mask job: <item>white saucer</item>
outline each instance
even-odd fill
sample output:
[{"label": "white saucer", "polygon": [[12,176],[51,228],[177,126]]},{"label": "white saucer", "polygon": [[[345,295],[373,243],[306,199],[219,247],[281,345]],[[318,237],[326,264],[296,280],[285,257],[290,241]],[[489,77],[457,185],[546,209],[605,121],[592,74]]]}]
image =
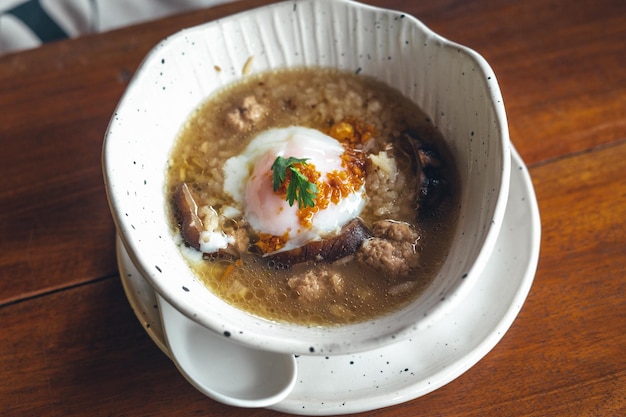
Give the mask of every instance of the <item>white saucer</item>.
[{"label": "white saucer", "polygon": [[[536,198],[527,169],[516,151],[512,148],[511,179],[510,191],[504,222],[494,250],[482,277],[453,311],[413,338],[387,347],[354,355],[324,356],[299,356],[298,361],[298,381],[294,389],[286,399],[270,408],[276,410],[295,414],[310,415],[345,414],[372,410],[405,402],[427,394],[455,379],[483,358],[499,341],[510,327],[521,308],[531,287],[538,261],[540,242],[540,220]],[[134,312],[154,342],[169,356],[162,329],[154,291],[133,265],[118,238],[117,243],[118,264],[124,289]]]}]

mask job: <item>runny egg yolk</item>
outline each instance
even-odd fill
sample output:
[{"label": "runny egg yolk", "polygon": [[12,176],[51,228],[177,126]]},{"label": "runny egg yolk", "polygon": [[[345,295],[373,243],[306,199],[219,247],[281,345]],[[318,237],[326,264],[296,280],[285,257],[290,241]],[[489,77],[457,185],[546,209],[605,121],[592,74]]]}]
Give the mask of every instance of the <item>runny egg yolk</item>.
[{"label": "runny egg yolk", "polygon": [[[287,250],[299,247],[310,241],[334,235],[346,224],[360,213],[365,203],[363,164],[359,154],[349,147],[345,148],[341,143],[317,130],[300,127],[289,127],[268,130],[255,137],[242,154],[227,161],[225,168],[225,191],[231,194],[236,201],[242,205],[245,218],[261,238],[260,246],[267,252]],[[315,184],[318,190],[313,207],[300,207],[297,202],[290,206],[285,194],[284,186],[274,192],[272,166],[279,156],[286,159],[290,157],[306,159],[306,164],[293,165],[311,182]]]}]

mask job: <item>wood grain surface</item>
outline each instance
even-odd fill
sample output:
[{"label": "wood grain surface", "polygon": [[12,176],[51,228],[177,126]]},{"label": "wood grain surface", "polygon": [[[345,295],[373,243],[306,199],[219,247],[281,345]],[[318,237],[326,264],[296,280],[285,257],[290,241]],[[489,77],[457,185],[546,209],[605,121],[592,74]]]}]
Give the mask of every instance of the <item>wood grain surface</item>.
[{"label": "wood grain surface", "polygon": [[[380,416],[626,416],[626,46],[626,2],[619,0],[437,1],[368,1],[368,3],[406,11],[445,37],[475,49],[487,59],[497,75],[506,104],[512,141],[529,167],[541,211],[542,243],[537,275],[522,311],[500,343],[480,362],[451,383],[419,399],[359,415]],[[225,406],[203,396],[184,380],[172,363],[146,335],[125,298],[115,260],[115,232],[106,201],[100,159],[103,136],[113,110],[142,58],[159,40],[180,29],[264,4],[269,1],[244,0],[102,34],[97,34],[0,57],[0,416],[273,416],[280,413],[264,409],[246,410]]]}]

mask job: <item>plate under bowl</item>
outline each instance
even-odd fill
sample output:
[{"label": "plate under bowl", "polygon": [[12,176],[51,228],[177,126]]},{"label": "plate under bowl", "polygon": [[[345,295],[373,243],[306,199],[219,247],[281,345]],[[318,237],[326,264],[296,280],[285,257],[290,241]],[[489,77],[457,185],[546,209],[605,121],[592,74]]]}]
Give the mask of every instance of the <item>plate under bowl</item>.
[{"label": "plate under bowl", "polygon": [[[214,331],[230,335],[234,340],[264,349],[300,354],[338,354],[368,350],[408,337],[431,323],[459,302],[477,281],[493,249],[504,214],[508,194],[510,170],[509,139],[504,106],[495,76],[486,61],[474,51],[438,36],[413,17],[400,12],[372,7],[349,1],[304,0],[278,3],[184,30],[160,42],[146,57],[131,81],[110,122],[103,147],[103,169],[110,206],[120,236],[134,263],[154,288],[181,312]],[[169,224],[164,193],[165,170],[172,145],[182,126],[193,110],[217,89],[241,78],[244,67],[252,73],[269,69],[299,66],[333,67],[376,77],[404,93],[429,114],[446,139],[456,161],[461,178],[460,213],[457,232],[447,260],[431,286],[423,295],[403,310],[376,320],[347,326],[323,328],[277,323],[252,316],[220,300],[195,278],[176,246]]]}]

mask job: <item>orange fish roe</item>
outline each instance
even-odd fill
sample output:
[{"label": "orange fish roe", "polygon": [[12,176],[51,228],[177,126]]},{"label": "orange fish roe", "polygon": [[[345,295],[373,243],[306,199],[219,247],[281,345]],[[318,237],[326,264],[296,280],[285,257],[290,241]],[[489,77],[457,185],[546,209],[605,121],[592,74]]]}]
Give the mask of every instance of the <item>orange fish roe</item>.
[{"label": "orange fish roe", "polygon": [[373,136],[375,130],[372,125],[363,124],[351,119],[346,119],[346,120],[334,123],[329,129],[327,133],[328,135],[341,142],[345,145],[345,143],[356,144],[361,144],[367,141]]},{"label": "orange fish roe", "polygon": [[355,130],[353,125],[347,122],[338,122],[333,124],[330,128],[328,134],[330,136],[341,142],[346,141],[352,142],[355,138]]},{"label": "orange fish roe", "polygon": [[[315,183],[318,191],[314,206],[298,209],[298,216],[301,224],[305,227],[311,227],[313,217],[315,213],[328,207],[330,203],[337,204],[344,198],[361,188],[365,180],[365,158],[363,153],[353,147],[370,138],[373,133],[373,128],[345,121],[341,121],[332,125],[328,133],[332,137],[341,142],[345,150],[341,157],[344,170],[326,173],[327,181],[323,182],[319,181],[319,172],[317,174]],[[308,174],[308,168],[314,166],[305,166],[307,173],[301,171],[312,183],[314,176]]]},{"label": "orange fish roe", "polygon": [[266,233],[260,233],[258,237],[258,241],[255,245],[264,253],[268,253],[276,251],[284,247],[289,238],[288,235],[288,231],[282,236],[277,236]]},{"label": "orange fish roe", "polygon": [[[327,173],[325,182],[320,181],[321,174],[317,171],[315,165],[307,163],[294,164],[294,167],[312,183],[316,185],[318,192],[313,207],[298,208],[297,213],[301,225],[309,229],[312,225],[313,216],[319,211],[327,208],[330,203],[337,204],[344,198],[358,190],[363,186],[365,179],[365,157],[362,151],[355,148],[372,137],[374,133],[373,127],[359,123],[355,121],[346,120],[332,124],[327,134],[340,142],[346,151],[341,155],[342,165],[345,169],[341,171],[337,170]],[[280,237],[268,235],[261,235],[258,246],[265,252],[277,250],[284,246],[287,240],[287,235]],[[287,189],[291,178],[291,174],[289,170],[282,184],[275,192],[282,197],[286,198]]]}]

